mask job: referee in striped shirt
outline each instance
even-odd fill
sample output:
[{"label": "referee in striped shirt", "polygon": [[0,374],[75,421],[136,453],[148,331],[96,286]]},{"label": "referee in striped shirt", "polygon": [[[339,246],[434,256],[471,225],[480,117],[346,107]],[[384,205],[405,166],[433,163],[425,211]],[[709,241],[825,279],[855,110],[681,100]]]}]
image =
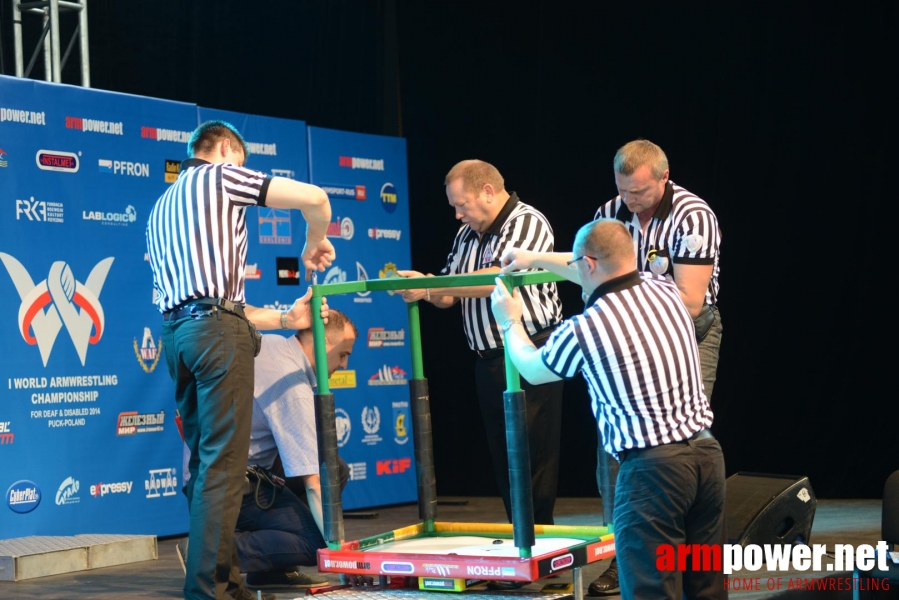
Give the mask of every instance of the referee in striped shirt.
[{"label": "referee in striped shirt", "polygon": [[233,537],[244,489],[251,423],[254,385],[254,359],[262,341],[256,329],[301,329],[311,325],[309,294],[295,302],[288,312],[247,306],[244,294],[247,245],[246,208],[252,206],[300,209],[307,222],[307,235],[302,257],[309,278],[312,270],[323,270],[333,262],[336,253],[325,235],[331,215],[329,199],[320,188],[242,167],[248,155],[246,143],[234,126],[220,120],[201,123],[188,142],[188,159],[182,163],[179,177],[156,202],[150,214],[146,235],[158,307],[163,316],[162,344],[175,391],[185,441],[190,451],[189,480],[185,487],[190,513],[190,527],[184,598],[252,599],[240,577]]},{"label": "referee in striped shirt", "polygon": [[521,325],[522,303],[518,292],[511,296],[501,281],[492,294],[493,313],[506,331],[505,342],[511,358],[523,377],[535,384],[571,378],[581,371],[587,381],[605,450],[621,461],[615,498],[615,543],[621,593],[623,598],[727,598],[722,571],[664,571],[656,567],[657,550],[661,544],[725,544],[725,467],[721,447],[708,430],[714,419],[704,392],[693,320],[675,283],[659,275],[638,272],[632,235],[620,221],[600,218],[579,229],[574,246],[574,258],[569,261],[587,299],[584,313],[563,322],[542,349],[536,349]]},{"label": "referee in striped shirt", "polygon": [[[445,177],[446,195],[457,219],[462,222],[441,275],[499,273],[499,258],[508,247],[520,247],[539,252],[552,252],[554,241],[553,229],[542,213],[520,201],[516,193],[506,191],[503,177],[493,165],[479,160],[464,160],[455,165]],[[406,290],[402,295],[407,302],[424,300],[440,308],[447,308],[461,301],[464,329],[470,348],[478,354],[475,375],[479,402],[497,482],[510,522],[511,512],[503,401],[503,392],[506,388],[502,333],[490,310],[489,301],[492,286]],[[543,386],[525,385],[527,403],[534,516],[536,524],[552,524],[558,477],[558,458],[561,430],[561,405],[562,381]],[[523,287],[525,327],[531,339],[541,345],[561,320],[561,305],[555,282]],[[415,271],[399,271],[400,276],[419,277],[424,275]]]}]

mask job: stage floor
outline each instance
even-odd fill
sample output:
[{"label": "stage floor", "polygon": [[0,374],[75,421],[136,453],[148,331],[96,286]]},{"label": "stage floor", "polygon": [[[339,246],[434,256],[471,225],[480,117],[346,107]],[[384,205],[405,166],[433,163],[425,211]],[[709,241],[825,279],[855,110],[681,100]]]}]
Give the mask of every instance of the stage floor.
[{"label": "stage floor", "polygon": [[[150,561],[17,582],[0,582],[0,598],[39,600],[78,600],[165,599],[182,597],[183,574],[175,552],[177,538],[158,540],[158,559]],[[880,537],[881,500],[825,500],[819,499],[810,541],[814,544],[825,544],[831,553],[835,544],[876,544]],[[505,522],[501,499],[494,497],[439,497],[438,516],[439,521],[466,522]],[[346,518],[345,533],[347,539],[357,539],[377,534],[418,522],[418,508],[416,504],[371,509],[377,518]],[[601,525],[601,500],[597,498],[559,498],[556,507],[556,525]],[[762,590],[731,591],[730,598],[745,600],[776,597],[778,593]],[[584,588],[604,570],[608,563],[607,559],[582,568]],[[570,572],[556,578],[542,581],[523,587],[522,591],[539,591],[545,583],[570,581]],[[288,600],[303,597],[305,590],[267,590],[276,594],[279,600]],[[445,600],[467,597],[467,593],[431,592],[428,598],[440,593]],[[813,577],[812,573],[776,573],[776,577]],[[830,592],[826,598],[851,598],[851,592]],[[751,577],[760,577],[762,582],[770,575],[766,572],[756,572]],[[818,596],[803,590],[800,597],[808,600]],[[336,584],[339,576],[329,573],[324,576]],[[304,571],[314,571],[315,567],[307,567]],[[506,598],[515,596],[507,591]]]}]

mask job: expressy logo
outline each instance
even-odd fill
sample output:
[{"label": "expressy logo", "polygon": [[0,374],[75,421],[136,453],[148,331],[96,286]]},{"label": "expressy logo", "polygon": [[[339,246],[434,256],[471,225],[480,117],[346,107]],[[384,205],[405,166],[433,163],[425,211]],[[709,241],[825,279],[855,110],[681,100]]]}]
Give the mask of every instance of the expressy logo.
[{"label": "expressy logo", "polygon": [[164,177],[166,183],[173,183],[177,180],[180,170],[181,163],[177,160],[165,159],[164,166]]},{"label": "expressy logo", "polygon": [[385,239],[400,241],[402,231],[395,229],[371,228],[368,231],[369,237],[376,240]]},{"label": "expressy logo", "polygon": [[375,327],[368,330],[368,347],[373,348],[403,346],[405,343],[405,329],[393,330],[387,330],[382,327]]},{"label": "expressy logo", "polygon": [[10,445],[14,443],[14,434],[11,430],[11,421],[0,421],[0,445]]},{"label": "expressy logo", "polygon": [[78,155],[70,152],[58,151],[41,149],[37,151],[35,158],[38,168],[42,170],[63,172],[74,173],[78,172],[80,165]]},{"label": "expressy logo", "polygon": [[76,495],[81,487],[79,481],[70,476],[65,479],[61,484],[56,494],[55,501],[56,505],[65,505],[76,504],[80,502],[80,498]]},{"label": "expressy logo", "polygon": [[291,222],[291,218],[289,209],[279,209],[278,208],[259,208],[258,214],[259,232],[259,241],[261,244],[292,245]]},{"label": "expressy logo", "polygon": [[164,427],[165,411],[160,411],[157,413],[148,413],[142,414],[135,411],[119,413],[117,425],[117,436],[127,436],[139,433],[149,433],[163,431]]},{"label": "expressy logo", "polygon": [[89,492],[92,497],[101,497],[110,494],[118,494],[122,493],[127,494],[131,493],[133,482],[129,481],[106,484],[102,482],[91,486]]},{"label": "expressy logo", "polygon": [[385,364],[375,374],[371,376],[368,382],[369,386],[392,385],[404,385],[407,383],[406,372],[399,368],[398,366],[390,367]]},{"label": "expressy logo", "polygon": [[392,404],[395,436],[394,441],[401,446],[409,441],[407,425],[406,425],[409,415],[409,405],[408,401],[394,401]]},{"label": "expressy logo", "polygon": [[378,476],[384,475],[399,474],[403,473],[411,467],[411,458],[407,457],[403,457],[405,458],[382,460],[376,461],[376,470]]},{"label": "expressy logo", "polygon": [[158,363],[162,353],[162,341],[160,337],[158,348],[154,341],[150,327],[144,327],[142,341],[139,348],[138,343],[136,338],[134,338],[133,347],[136,357],[145,373],[150,373],[154,371]]},{"label": "expressy logo", "polygon": [[99,343],[105,330],[105,317],[99,296],[114,259],[110,257],[102,260],[94,267],[84,283],[77,281],[70,266],[65,261],[56,261],[51,265],[48,278],[35,285],[30,275],[21,263],[10,255],[1,252],[0,257],[8,272],[21,299],[18,315],[18,330],[27,344],[38,346],[44,366],[46,366],[58,334],[64,324],[84,367],[88,346]]},{"label": "expressy logo", "polygon": [[383,208],[389,213],[393,213],[397,209],[398,200],[397,191],[392,183],[384,183],[380,191],[380,196]]},{"label": "expressy logo", "polygon": [[128,205],[123,212],[83,211],[83,220],[92,221],[97,221],[104,225],[125,226],[135,222],[137,219],[136,210],[132,205]]},{"label": "expressy logo", "polygon": [[384,159],[374,159],[343,156],[339,156],[339,166],[348,168],[381,171],[385,170],[385,166]]},{"label": "expressy logo", "polygon": [[335,221],[330,222],[327,231],[327,237],[338,237],[347,240],[352,240],[354,233],[354,226],[353,222],[349,217],[345,217],[342,219],[338,216]]},{"label": "expressy logo", "polygon": [[365,406],[362,411],[361,418],[362,426],[366,434],[363,438],[361,442],[367,445],[375,445],[383,440],[378,434],[380,427],[380,412],[377,406],[369,407]]},{"label": "expressy logo", "polygon": [[28,199],[16,199],[16,220],[22,220],[24,216],[27,221],[60,223],[64,222],[64,207],[62,203],[42,200],[36,200],[33,196]]},{"label": "expressy logo", "polygon": [[150,169],[149,164],[115,160],[103,159],[98,159],[98,166],[99,172],[108,174],[119,175],[123,175],[135,177],[150,177]]},{"label": "expressy logo", "polygon": [[8,167],[8,163],[7,159],[8,153],[6,152],[1,148],[0,149],[0,168],[4,168]]},{"label": "expressy logo", "polygon": [[[397,268],[395,263],[389,262],[385,264],[383,269],[379,270],[379,279],[394,278],[398,277]],[[387,290],[388,295],[392,296],[392,295],[396,294],[396,290]]]},{"label": "expressy logo", "polygon": [[175,468],[164,468],[160,469],[149,470],[149,477],[145,481],[145,489],[147,492],[146,498],[156,498],[176,495],[178,493],[176,489],[179,484],[176,474],[177,472]]},{"label": "expressy logo", "polygon": [[40,490],[35,483],[29,480],[20,480],[13,483],[8,489],[6,493],[6,499],[8,507],[14,512],[24,514],[33,511],[40,503],[42,495]]},{"label": "expressy logo", "polygon": [[349,440],[351,433],[351,422],[348,414],[344,409],[338,408],[335,411],[335,424],[338,443],[338,447],[344,447]]}]

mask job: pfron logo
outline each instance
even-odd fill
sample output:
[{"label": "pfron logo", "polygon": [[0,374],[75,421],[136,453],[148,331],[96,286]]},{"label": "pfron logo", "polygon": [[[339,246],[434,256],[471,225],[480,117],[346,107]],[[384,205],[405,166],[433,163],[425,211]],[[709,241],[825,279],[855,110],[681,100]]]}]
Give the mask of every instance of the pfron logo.
[{"label": "pfron logo", "polygon": [[98,164],[99,172],[108,174],[132,176],[133,177],[150,177],[150,168],[148,163],[137,163],[128,161],[124,161],[103,159],[99,159]]},{"label": "pfron logo", "polygon": [[386,183],[381,187],[380,196],[383,208],[389,213],[395,212],[398,204],[398,197],[396,189],[392,183]]},{"label": "pfron logo", "polygon": [[29,513],[35,509],[40,503],[42,495],[40,490],[35,483],[29,480],[19,480],[12,484],[8,489],[6,495],[7,506],[14,512],[21,514]]},{"label": "pfron logo", "polygon": [[343,156],[339,156],[339,166],[348,168],[381,171],[385,170],[384,164],[384,159],[374,159]]},{"label": "pfron logo", "polygon": [[75,173],[79,170],[79,162],[78,155],[70,152],[47,150],[42,149],[37,151],[35,158],[38,168],[42,170]]},{"label": "pfron logo", "polygon": [[109,257],[100,261],[91,271],[85,283],[76,280],[71,267],[63,261],[56,261],[51,265],[48,278],[35,285],[30,275],[21,263],[10,255],[0,252],[0,257],[8,272],[21,299],[18,315],[18,328],[26,343],[38,346],[44,367],[46,366],[58,334],[65,325],[82,365],[85,365],[88,346],[99,343],[105,330],[105,317],[99,297],[114,258]]},{"label": "pfron logo", "polygon": [[330,222],[327,231],[327,237],[338,237],[347,240],[351,240],[354,235],[354,225],[352,220],[348,217],[341,218],[337,217],[335,221]]},{"label": "pfron logo", "polygon": [[335,411],[335,424],[338,443],[338,447],[344,447],[349,440],[351,433],[351,422],[348,414],[344,409],[338,408]]},{"label": "pfron logo", "polygon": [[[390,278],[394,278],[398,277],[397,268],[396,264],[391,262],[385,263],[384,268],[379,271],[379,279]],[[397,292],[394,290],[387,290],[388,295],[393,295]]]},{"label": "pfron logo", "polygon": [[40,200],[36,200],[33,196],[29,199],[16,199],[16,220],[22,220],[23,217],[29,221],[62,223],[64,220],[64,205],[60,202],[55,202]]},{"label": "pfron logo", "polygon": [[72,477],[67,477],[61,484],[56,494],[55,501],[56,505],[65,505],[76,504],[80,502],[80,499],[77,494],[80,488],[80,483]]},{"label": "pfron logo", "polygon": [[158,348],[154,341],[150,327],[144,327],[142,341],[139,348],[136,338],[134,338],[133,347],[136,357],[145,373],[150,373],[154,371],[161,357],[162,341],[160,337]]},{"label": "pfron logo", "polygon": [[362,409],[361,419],[362,425],[366,434],[361,441],[367,445],[375,445],[383,439],[377,434],[380,428],[380,412],[377,406],[369,407],[367,406]]},{"label": "pfron logo", "polygon": [[1,147],[0,150],[0,168],[4,168],[8,167],[8,163],[7,159],[8,153],[6,153]]},{"label": "pfron logo", "polygon": [[259,233],[260,244],[287,245],[292,245],[291,222],[290,211],[287,209],[265,208],[260,208],[258,213]]},{"label": "pfron logo", "polygon": [[371,386],[390,385],[404,385],[407,383],[406,372],[401,369],[397,366],[391,367],[383,365],[376,374],[372,375],[367,383]]},{"label": "pfron logo", "polygon": [[411,458],[407,457],[403,457],[405,458],[382,460],[378,460],[376,463],[377,476],[403,473],[411,467]]},{"label": "pfron logo", "polygon": [[179,484],[176,474],[176,468],[165,468],[161,469],[149,470],[149,477],[145,481],[145,489],[147,492],[146,498],[156,498],[176,495],[178,493],[176,489]]},{"label": "pfron logo", "polygon": [[0,421],[0,445],[10,445],[14,443],[14,433],[11,432],[11,421]]}]

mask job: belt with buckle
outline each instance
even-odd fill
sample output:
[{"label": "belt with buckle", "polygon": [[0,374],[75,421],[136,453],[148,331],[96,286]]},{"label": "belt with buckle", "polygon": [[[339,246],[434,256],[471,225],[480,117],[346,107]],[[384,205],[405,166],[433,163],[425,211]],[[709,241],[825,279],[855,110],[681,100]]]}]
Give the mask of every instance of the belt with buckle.
[{"label": "belt with buckle", "polygon": [[[549,337],[557,326],[553,325],[542,330],[529,337],[532,342],[538,347],[549,338]],[[476,352],[479,357],[484,360],[491,360],[504,355],[504,348],[502,347],[483,350],[477,350]]]},{"label": "belt with buckle", "polygon": [[[675,442],[670,442],[673,444],[685,444],[691,441],[696,441],[706,439],[712,439],[714,437],[709,429],[705,428],[695,433],[686,439]],[[627,456],[633,453],[660,447],[663,445],[658,446],[654,446],[642,448],[632,448],[618,451],[618,455],[621,461],[624,461]]]},{"label": "belt with buckle", "polygon": [[188,301],[170,310],[163,313],[163,321],[169,321],[176,320],[191,316],[203,310],[201,307],[207,306],[221,309],[238,315],[243,317],[243,306],[232,301],[222,298],[201,298]]}]

